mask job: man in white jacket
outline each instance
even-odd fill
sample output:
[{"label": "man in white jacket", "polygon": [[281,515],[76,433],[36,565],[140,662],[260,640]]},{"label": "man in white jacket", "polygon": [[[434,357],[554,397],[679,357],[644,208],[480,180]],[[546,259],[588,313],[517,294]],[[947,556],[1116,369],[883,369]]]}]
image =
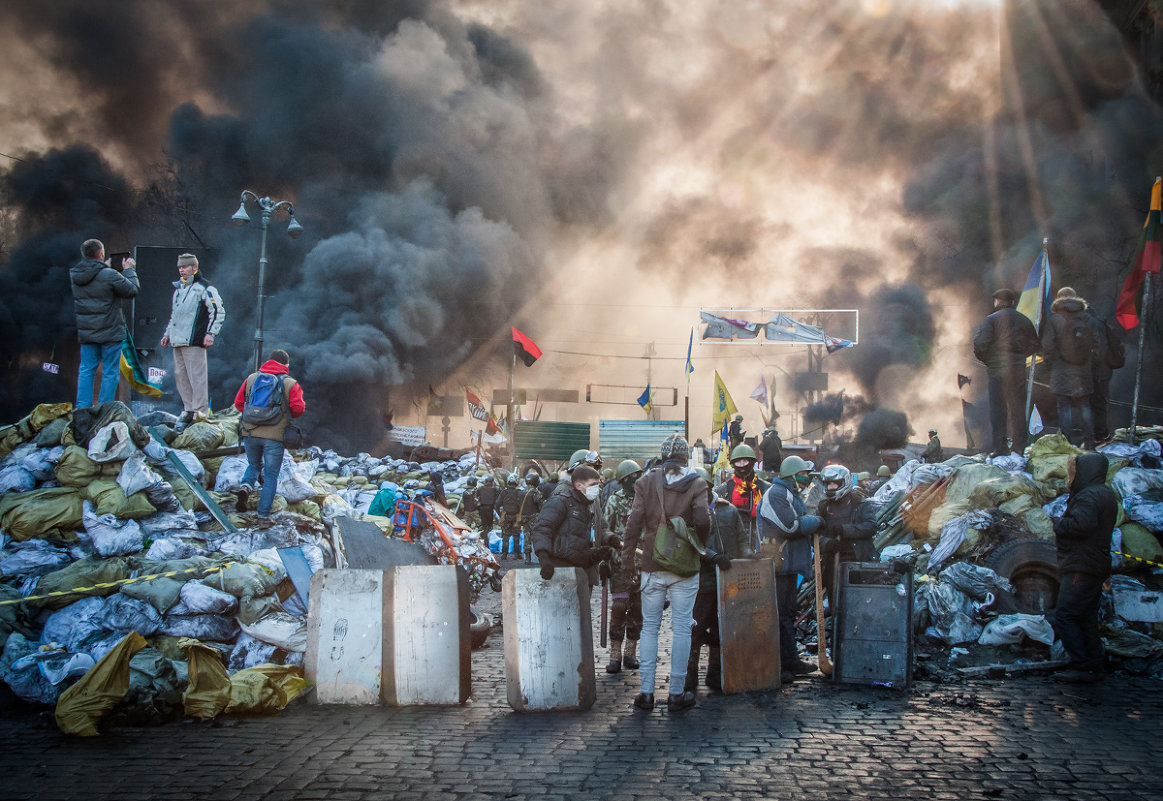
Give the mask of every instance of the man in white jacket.
[{"label": "man in white jacket", "polygon": [[185,253],[179,256],[177,262],[180,280],[174,283],[171,317],[161,341],[161,347],[173,347],[175,381],[183,403],[182,422],[191,423],[198,414],[209,415],[209,405],[206,348],[211,347],[225,319],[225,311],[219,292],[199,275],[199,263],[195,254]]}]

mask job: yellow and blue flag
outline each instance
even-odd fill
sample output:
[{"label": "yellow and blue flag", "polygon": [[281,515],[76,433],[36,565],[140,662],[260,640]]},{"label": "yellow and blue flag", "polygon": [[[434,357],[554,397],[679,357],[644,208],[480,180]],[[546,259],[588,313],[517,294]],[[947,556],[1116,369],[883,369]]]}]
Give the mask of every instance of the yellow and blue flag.
[{"label": "yellow and blue flag", "polygon": [[133,340],[128,328],[126,326],[122,347],[120,363],[120,372],[133,390],[141,394],[156,398],[161,398],[163,393],[161,387],[149,382],[140,362]]},{"label": "yellow and blue flag", "polygon": [[714,387],[712,431],[718,431],[726,426],[729,418],[738,411],[723,381],[716,370],[714,381]]},{"label": "yellow and blue flag", "polygon": [[685,373],[689,387],[690,376],[694,371],[692,360],[693,336],[693,327],[690,333],[690,338],[688,342],[688,350],[685,367]]},{"label": "yellow and blue flag", "polygon": [[1051,304],[1051,271],[1045,242],[1028,275],[1017,305],[1017,310],[1031,320],[1037,332],[1041,334],[1043,322]]},{"label": "yellow and blue flag", "polygon": [[650,417],[652,412],[651,393],[651,388],[648,383],[645,390],[637,399],[637,403],[641,406],[648,417]]}]

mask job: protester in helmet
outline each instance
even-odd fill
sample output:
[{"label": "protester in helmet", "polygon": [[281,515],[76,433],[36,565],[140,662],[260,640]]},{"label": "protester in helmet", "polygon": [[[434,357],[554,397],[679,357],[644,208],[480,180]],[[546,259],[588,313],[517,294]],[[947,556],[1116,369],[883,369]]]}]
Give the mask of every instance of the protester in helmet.
[{"label": "protester in helmet", "polygon": [[776,574],[776,597],[780,629],[781,680],[788,681],[816,670],[816,666],[801,659],[796,645],[795,627],[798,581],[813,572],[812,537],[821,527],[821,518],[809,514],[803,496],[810,484],[812,464],[797,456],[788,456],[781,464],[778,476],[764,495],[759,509],[760,554],[774,558]]},{"label": "protester in helmet", "polygon": [[498,495],[493,474],[487,474],[483,479],[483,483],[477,492],[477,498],[481,522],[480,535],[487,550],[489,543],[488,536],[493,527],[494,521],[494,510],[498,499]]},{"label": "protester in helmet", "polygon": [[741,444],[742,444],[745,434],[742,428],[743,415],[736,414],[728,429],[729,445],[733,450]]},{"label": "protester in helmet", "polygon": [[602,468],[602,460],[600,454],[596,451],[580,449],[573,453],[566,471],[564,480],[560,483],[555,492],[561,494],[569,494],[572,480],[572,472],[581,465],[585,465],[599,472],[599,497],[595,498],[591,512],[591,518],[597,540],[602,540],[608,532],[604,514],[604,508],[601,504],[600,497],[600,472]]},{"label": "protester in helmet", "polygon": [[842,465],[826,465],[820,476],[826,494],[817,508],[823,523],[824,534],[820,542],[825,592],[833,609],[835,608],[833,591],[838,562],[861,561],[875,561],[879,558],[871,539],[876,532],[875,507],[868,501],[863,491],[854,486],[852,475],[848,468]]},{"label": "protester in helmet", "polygon": [[500,491],[498,501],[501,520],[501,546],[500,555],[502,560],[507,559],[510,553],[509,546],[511,540],[513,558],[520,558],[520,528],[518,517],[524,493],[519,488],[518,476],[514,473],[510,473],[507,477],[505,487]]},{"label": "protester in helmet", "polygon": [[758,548],[758,536],[757,509],[764,492],[769,488],[770,484],[755,474],[756,452],[748,445],[742,444],[732,448],[730,460],[734,473],[732,477],[713,488],[716,495],[727,500],[737,511],[747,535],[749,549],[753,551]]},{"label": "protester in helmet", "polygon": [[591,589],[599,581],[598,564],[611,559],[614,548],[621,545],[621,540],[611,535],[609,539],[596,545],[591,541],[592,508],[599,491],[599,473],[584,463],[573,469],[567,492],[556,492],[545,505],[534,526],[533,533],[533,547],[541,567],[541,577],[546,580],[552,579],[557,567],[579,567],[586,571]]},{"label": "protester in helmet", "polygon": [[[636,557],[630,570],[614,569],[611,576],[611,602],[609,616],[609,661],[605,670],[612,674],[620,672],[623,665],[630,669],[638,669],[637,647],[642,628],[642,611],[640,566]],[[604,506],[608,530],[615,535],[624,538],[626,523],[635,498],[635,483],[642,474],[642,469],[634,460],[623,460],[616,468],[613,481],[608,483],[616,488]]]},{"label": "protester in helmet", "polygon": [[465,483],[465,488],[462,493],[458,513],[465,523],[471,530],[479,530],[480,526],[479,504],[477,496],[478,490],[477,486],[478,482],[475,476],[469,476]]},{"label": "protester in helmet", "polygon": [[530,471],[525,478],[526,488],[522,493],[522,499],[518,514],[518,524],[523,533],[523,546],[525,561],[528,565],[532,560],[532,531],[537,518],[544,505],[546,498],[540,491],[540,477],[537,472]]},{"label": "protester in helmet", "polygon": [[926,448],[922,455],[922,462],[927,463],[938,463],[944,461],[942,445],[938,435],[937,429],[931,428],[928,432],[929,440]]}]

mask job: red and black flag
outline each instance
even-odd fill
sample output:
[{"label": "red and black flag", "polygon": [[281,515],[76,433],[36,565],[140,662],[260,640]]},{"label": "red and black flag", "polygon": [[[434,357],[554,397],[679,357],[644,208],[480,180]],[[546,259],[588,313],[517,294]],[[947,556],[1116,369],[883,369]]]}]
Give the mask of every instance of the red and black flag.
[{"label": "red and black flag", "polygon": [[476,419],[483,421],[488,421],[492,418],[480,398],[474,393],[466,387],[465,390],[466,398],[471,416]]},{"label": "red and black flag", "polygon": [[515,355],[519,359],[527,366],[531,366],[542,354],[541,350],[530,338],[514,327],[512,327],[512,333]]}]

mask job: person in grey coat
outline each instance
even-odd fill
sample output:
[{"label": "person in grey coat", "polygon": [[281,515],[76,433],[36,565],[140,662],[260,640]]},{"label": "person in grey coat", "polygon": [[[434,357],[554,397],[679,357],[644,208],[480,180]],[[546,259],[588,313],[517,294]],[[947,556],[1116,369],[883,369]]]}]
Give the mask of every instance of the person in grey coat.
[{"label": "person in grey coat", "polygon": [[1096,318],[1089,312],[1087,304],[1071,287],[1064,287],[1059,290],[1051,308],[1052,313],[1043,332],[1043,355],[1051,370],[1050,387],[1056,398],[1059,428],[1072,444],[1080,444],[1074,428],[1081,428],[1081,444],[1084,449],[1092,450],[1094,446],[1094,427],[1090,398],[1094,390],[1093,369],[1096,352],[1105,345],[1105,336],[1100,334]]},{"label": "person in grey coat", "polygon": [[133,258],[125,258],[120,271],[107,264],[103,242],[91,238],[81,245],[82,260],[69,270],[81,356],[77,386],[76,409],[92,407],[95,373],[99,363],[103,372],[97,402],[102,403],[114,400],[120,376],[120,362],[122,343],[126,335],[126,324],[121,301],[136,296],[140,287]]}]

